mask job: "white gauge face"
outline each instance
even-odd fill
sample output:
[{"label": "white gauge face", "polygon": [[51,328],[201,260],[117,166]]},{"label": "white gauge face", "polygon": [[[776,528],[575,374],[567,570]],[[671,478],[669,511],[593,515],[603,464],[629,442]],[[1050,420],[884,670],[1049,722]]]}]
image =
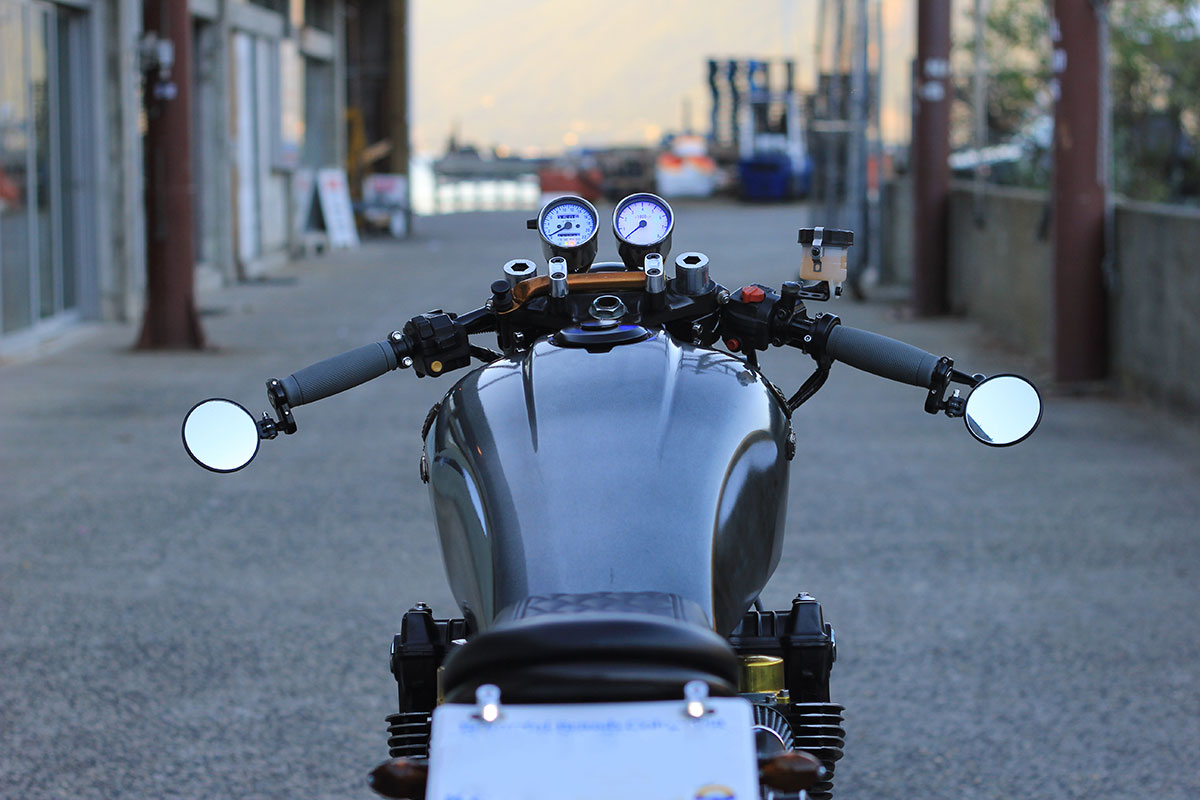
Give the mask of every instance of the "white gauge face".
[{"label": "white gauge face", "polygon": [[613,219],[617,236],[633,245],[651,245],[661,241],[671,232],[672,218],[669,207],[655,196],[649,195],[637,195],[622,203]]},{"label": "white gauge face", "polygon": [[579,202],[567,199],[554,204],[545,210],[541,222],[541,233],[546,240],[553,245],[564,248],[576,247],[586,242],[596,231],[597,221],[593,211]]}]

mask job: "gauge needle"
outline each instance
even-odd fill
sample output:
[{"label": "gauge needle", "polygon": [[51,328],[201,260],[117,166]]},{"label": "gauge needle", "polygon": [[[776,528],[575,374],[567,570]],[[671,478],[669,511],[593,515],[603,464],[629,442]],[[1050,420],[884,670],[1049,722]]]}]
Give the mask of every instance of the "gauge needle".
[{"label": "gauge needle", "polygon": [[639,230],[647,225],[647,221],[643,218],[635,227],[625,234],[626,238],[630,237],[635,231]]},{"label": "gauge needle", "polygon": [[569,221],[562,224],[559,228],[552,232],[551,236],[565,230],[569,229],[574,225]]}]

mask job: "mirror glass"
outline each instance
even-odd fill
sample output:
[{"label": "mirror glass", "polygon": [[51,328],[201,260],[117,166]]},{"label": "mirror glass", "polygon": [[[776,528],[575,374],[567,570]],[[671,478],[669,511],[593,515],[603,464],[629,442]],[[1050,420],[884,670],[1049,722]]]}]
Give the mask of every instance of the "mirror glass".
[{"label": "mirror glass", "polygon": [[184,419],[182,432],[185,449],[196,462],[207,469],[218,472],[231,472],[241,469],[251,462],[258,451],[260,439],[257,425],[252,415],[238,403],[223,399],[209,399],[195,406]]},{"label": "mirror glass", "polygon": [[1040,423],[1042,412],[1042,402],[1036,388],[1024,378],[1014,375],[997,375],[984,380],[975,387],[966,402],[965,420],[968,430],[979,441],[994,446],[1006,446],[1018,443],[1029,436]]}]

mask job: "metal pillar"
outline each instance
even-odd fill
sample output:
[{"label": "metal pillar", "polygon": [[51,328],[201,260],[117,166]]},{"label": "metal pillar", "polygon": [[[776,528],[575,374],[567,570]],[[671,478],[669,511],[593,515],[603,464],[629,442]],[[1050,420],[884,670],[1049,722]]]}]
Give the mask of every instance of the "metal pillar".
[{"label": "metal pillar", "polygon": [[1102,69],[1098,18],[1089,0],[1056,0],[1051,28],[1054,47],[1055,97],[1054,174],[1052,187],[1054,275],[1054,347],[1056,380],[1066,382],[1098,380],[1106,377],[1108,347],[1106,298],[1103,277],[1105,190],[1098,134],[1102,125],[1100,79]]},{"label": "metal pillar", "polygon": [[982,225],[984,217],[983,200],[985,177],[985,169],[983,164],[982,151],[988,144],[987,109],[987,87],[988,77],[985,44],[987,0],[974,0],[973,16],[974,38],[974,61],[972,95],[973,134],[972,143],[977,155],[977,160],[974,170],[973,193],[974,217],[977,225]]},{"label": "metal pillar", "polygon": [[738,85],[738,77],[739,65],[736,60],[730,59],[727,65],[727,76],[730,93],[730,118],[732,122],[732,141],[734,151],[740,155],[741,148],[739,124],[740,102],[740,91]]},{"label": "metal pillar", "polygon": [[708,82],[711,98],[710,129],[710,140],[714,145],[721,143],[719,105],[720,107],[720,92],[718,84],[718,63],[713,59],[708,59]]},{"label": "metal pillar", "polygon": [[913,309],[918,315],[929,316],[945,313],[948,308],[946,248],[949,187],[949,116],[951,96],[949,83],[951,0],[920,0],[918,15],[917,61],[914,71],[914,87],[912,156],[914,196],[913,267]]},{"label": "metal pillar", "polygon": [[192,32],[188,0],[146,0],[143,9],[144,30],[173,45],[173,61],[167,71],[158,67],[162,56],[145,80],[147,124],[144,146],[146,186],[145,199],[147,245],[147,299],[143,325],[136,347],[140,349],[203,349],[204,339],[194,301],[194,226],[191,141],[192,131],[191,96],[191,60]]}]

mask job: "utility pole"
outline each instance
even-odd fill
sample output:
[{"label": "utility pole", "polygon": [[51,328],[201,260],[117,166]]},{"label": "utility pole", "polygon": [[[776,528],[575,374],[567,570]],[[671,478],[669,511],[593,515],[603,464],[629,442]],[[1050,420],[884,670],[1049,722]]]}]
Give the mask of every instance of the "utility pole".
[{"label": "utility pole", "polygon": [[948,308],[947,273],[947,226],[949,187],[949,117],[951,94],[949,86],[949,69],[951,0],[920,0],[918,14],[917,62],[914,71],[914,85],[912,158],[914,194],[913,271],[913,309],[920,316],[944,314]]},{"label": "utility pole", "polygon": [[1053,152],[1052,218],[1054,267],[1054,365],[1056,381],[1067,382],[1102,380],[1107,375],[1107,303],[1103,275],[1105,200],[1104,170],[1099,147],[1099,132],[1102,128],[1100,74],[1108,65],[1101,63],[1100,25],[1095,8],[1090,0],[1054,0],[1055,17],[1052,21],[1055,121]]},{"label": "utility pole", "polygon": [[[848,77],[847,72],[843,72],[845,39],[845,0],[834,0],[836,5],[833,46],[833,57],[828,94],[828,116],[831,122],[836,122],[836,128],[832,128],[826,139],[826,200],[825,204],[826,224],[836,227],[843,227],[846,223],[842,220],[847,190],[841,162],[848,149],[850,137],[846,135],[848,122],[846,110],[843,103],[844,78]],[[855,235],[862,235],[860,230]]]},{"label": "utility pole", "polygon": [[194,300],[194,226],[191,139],[191,19],[187,0],[146,0],[143,6],[143,27],[147,33],[142,46],[142,66],[146,73],[145,92],[147,127],[144,139],[145,203],[147,239],[147,297],[143,324],[136,349],[203,349],[205,342]]},{"label": "utility pole", "polygon": [[860,251],[852,256],[848,280],[849,288],[855,297],[861,298],[864,258],[871,253],[872,241],[867,222],[867,121],[870,93],[868,67],[869,33],[868,0],[857,0],[855,12],[854,44],[849,113],[851,128],[847,141],[847,183],[846,202],[850,205],[848,224],[863,245]]},{"label": "utility pole", "polygon": [[405,176],[408,200],[405,205],[406,231],[411,230],[411,184],[409,172],[410,148],[408,93],[408,25],[407,0],[390,0],[389,11],[389,58],[388,83],[389,135],[391,140],[390,173]]}]

